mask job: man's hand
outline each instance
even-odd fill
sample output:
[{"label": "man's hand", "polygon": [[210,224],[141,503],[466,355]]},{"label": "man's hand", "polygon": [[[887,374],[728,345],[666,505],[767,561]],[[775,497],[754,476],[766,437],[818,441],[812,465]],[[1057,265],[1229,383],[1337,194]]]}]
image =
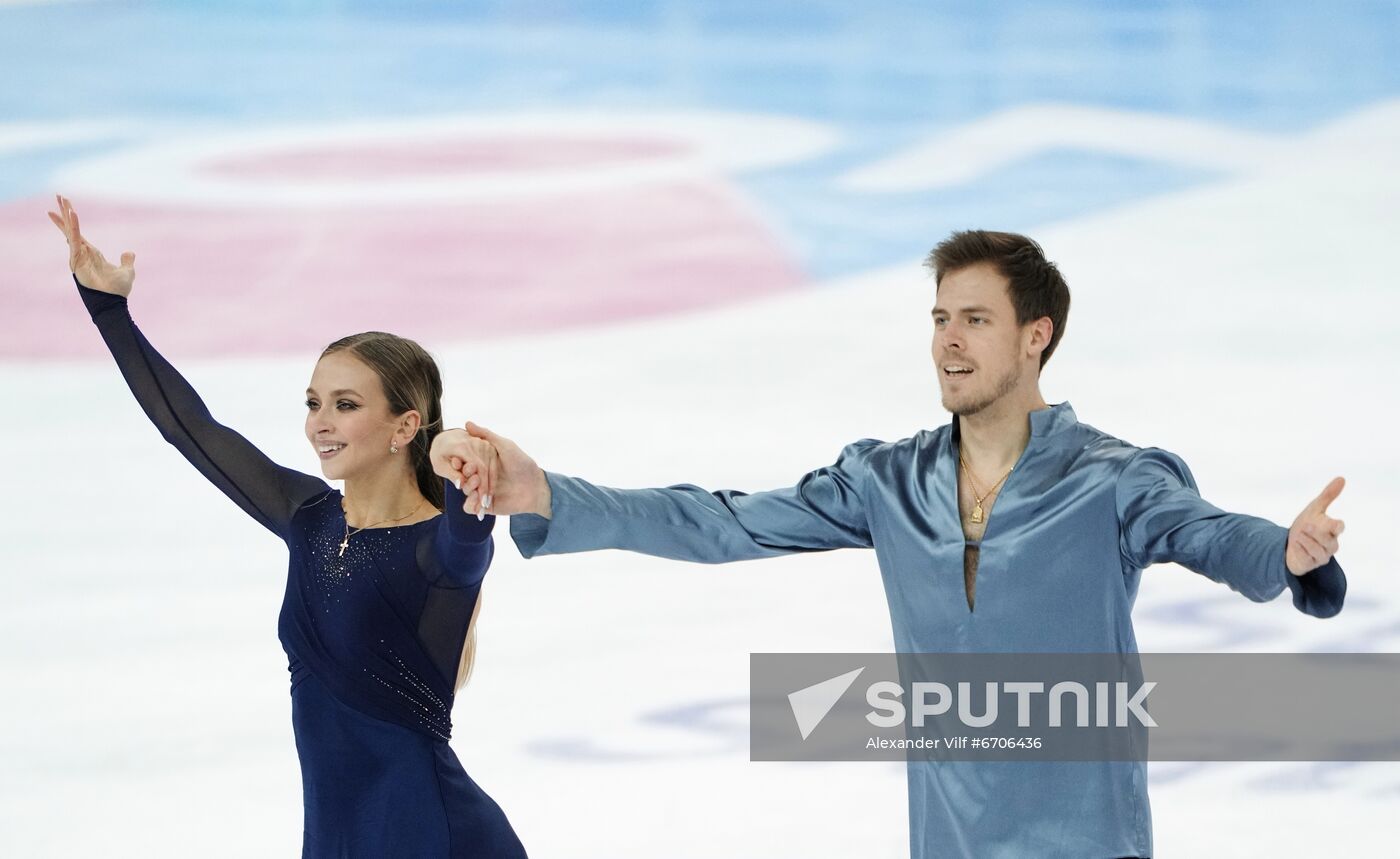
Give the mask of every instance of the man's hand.
[{"label": "man's hand", "polygon": [[435,473],[451,481],[468,496],[463,510],[468,513],[475,513],[480,521],[489,510],[484,502],[490,499],[493,479],[497,471],[497,457],[495,448],[488,442],[471,436],[462,428],[444,430],[435,437],[430,450],[430,462]]},{"label": "man's hand", "polygon": [[[465,457],[464,472],[471,470],[463,485],[463,491],[467,493],[468,511],[479,498],[483,509],[496,515],[512,515],[520,513],[533,513],[549,519],[551,512],[551,498],[549,486],[542,469],[513,442],[481,426],[469,421],[465,430],[476,444],[487,445],[493,449],[495,456],[489,460],[470,454]],[[484,472],[486,481],[483,489],[473,478]]]},{"label": "man's hand", "polygon": [[1344,478],[1338,476],[1326,486],[1320,495],[1305,507],[1292,524],[1289,530],[1285,560],[1289,572],[1296,576],[1301,576],[1312,570],[1325,565],[1338,550],[1338,539],[1344,529],[1344,521],[1327,516],[1327,506],[1338,497],[1345,484]]}]

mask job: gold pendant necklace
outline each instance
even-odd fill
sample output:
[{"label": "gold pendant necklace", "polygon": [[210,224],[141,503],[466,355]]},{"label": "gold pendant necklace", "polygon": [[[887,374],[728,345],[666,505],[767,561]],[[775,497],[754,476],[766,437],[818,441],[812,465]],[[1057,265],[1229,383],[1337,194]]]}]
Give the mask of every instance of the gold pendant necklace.
[{"label": "gold pendant necklace", "polygon": [[984,514],[981,502],[996,491],[1014,469],[1014,464],[1003,477],[984,494],[980,493],[975,481],[960,452],[959,458],[962,468],[968,479],[971,490],[975,500],[973,511],[968,518],[971,523],[976,524],[982,523],[984,519]]},{"label": "gold pendant necklace", "polygon": [[[416,512],[422,505],[425,499],[421,499],[407,514],[395,519],[387,519],[376,522],[368,526],[357,528],[352,532],[348,523],[348,515],[346,518],[346,529],[344,537],[339,546],[339,550],[338,557],[343,557],[345,551],[348,546],[349,540],[353,534],[375,526],[389,522],[396,522],[406,518]],[[342,510],[344,513],[345,507],[345,502],[342,498]]]}]

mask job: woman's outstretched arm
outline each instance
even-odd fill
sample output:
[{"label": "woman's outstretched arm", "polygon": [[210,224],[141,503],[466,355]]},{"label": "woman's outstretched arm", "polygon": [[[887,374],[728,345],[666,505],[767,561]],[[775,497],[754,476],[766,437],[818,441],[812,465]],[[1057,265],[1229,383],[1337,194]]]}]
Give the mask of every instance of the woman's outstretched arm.
[{"label": "woman's outstretched arm", "polygon": [[66,236],[70,251],[70,267],[82,299],[140,406],[165,438],[208,479],[254,519],[285,540],[293,513],[309,499],[330,489],[321,478],[279,466],[238,433],[216,421],[191,385],[154,349],[131,318],[127,303],[134,279],[134,253],[123,253],[120,265],[114,266],[81,235],[77,216],[67,199],[58,197],[60,212],[48,215]]}]

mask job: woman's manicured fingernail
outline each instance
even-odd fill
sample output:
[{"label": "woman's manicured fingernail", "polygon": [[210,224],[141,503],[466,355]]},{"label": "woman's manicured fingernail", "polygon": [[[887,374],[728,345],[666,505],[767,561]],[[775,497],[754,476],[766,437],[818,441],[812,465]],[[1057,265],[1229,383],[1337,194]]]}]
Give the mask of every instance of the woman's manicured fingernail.
[{"label": "woman's manicured fingernail", "polygon": [[477,516],[478,521],[484,521],[484,516],[482,512],[477,512],[476,516]]},{"label": "woman's manicured fingernail", "polygon": [[454,481],[456,487],[460,492],[461,488],[461,478],[455,478]]},{"label": "woman's manicured fingernail", "polygon": [[484,498],[483,505],[484,508],[490,508],[492,505],[492,496],[487,494]]}]

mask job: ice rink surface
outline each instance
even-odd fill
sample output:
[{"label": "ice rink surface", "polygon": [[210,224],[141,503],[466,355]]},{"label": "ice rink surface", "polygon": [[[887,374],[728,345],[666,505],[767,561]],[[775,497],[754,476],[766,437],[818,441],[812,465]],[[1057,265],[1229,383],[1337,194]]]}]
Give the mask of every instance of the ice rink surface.
[{"label": "ice rink surface", "polygon": [[[286,549],[206,483],[149,425],[117,373],[66,274],[62,239],[42,215],[54,190],[74,198],[91,239],[109,254],[138,252],[132,317],[226,422],[285,465],[319,473],[302,433],[302,389],[321,346],[349,332],[379,328],[418,338],[442,364],[447,421],[475,420],[515,439],[546,468],[621,487],[680,483],[753,490],[790,484],[861,436],[893,440],[945,422],[929,357],[931,284],[919,260],[950,229],[972,226],[1028,231],[1066,273],[1075,301],[1064,340],[1041,381],[1045,396],[1116,436],[1182,454],[1211,502],[1286,524],[1336,474],[1349,480],[1333,511],[1348,523],[1340,557],[1351,583],[1345,611],[1325,622],[1297,614],[1284,598],[1261,606],[1173,565],[1145,573],[1134,619],[1143,651],[1395,651],[1400,644],[1396,379],[1400,293],[1392,258],[1400,221],[1400,14],[1390,5],[1017,3],[922,9],[919,4],[569,4],[500,2],[466,14],[449,4],[409,3],[391,13],[370,4],[0,3],[0,324],[1,448],[9,453],[0,571],[0,856],[296,856],[300,846],[301,796],[277,617]],[[533,856],[703,859],[907,856],[905,781],[901,765],[749,763],[746,698],[750,652],[890,650],[890,623],[872,553],[836,552],[708,568],[610,552],[522,561],[501,524],[481,611],[476,675],[456,703],[453,746],[470,774],[503,806]],[[1158,857],[1334,857],[1393,850],[1400,764],[1152,764],[1152,801]]]}]

